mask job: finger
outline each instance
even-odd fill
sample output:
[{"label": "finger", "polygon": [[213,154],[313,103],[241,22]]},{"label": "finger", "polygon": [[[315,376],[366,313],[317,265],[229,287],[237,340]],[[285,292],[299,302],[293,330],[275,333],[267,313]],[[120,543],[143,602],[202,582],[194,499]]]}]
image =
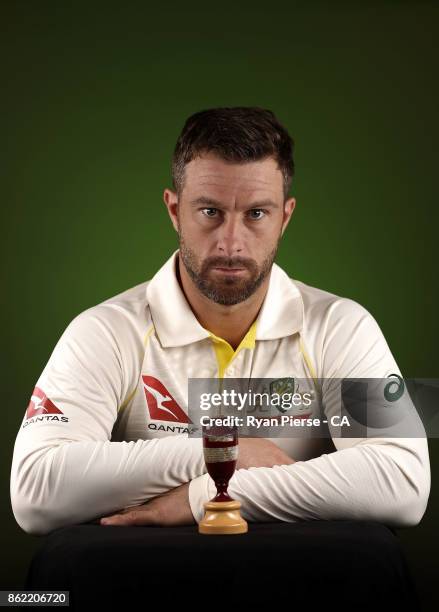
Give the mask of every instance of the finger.
[{"label": "finger", "polygon": [[153,524],[153,519],[152,514],[146,511],[138,512],[140,511],[133,511],[129,512],[126,512],[122,514],[117,514],[110,516],[101,518],[100,524],[105,525],[118,525],[122,526],[127,525],[148,525]]}]

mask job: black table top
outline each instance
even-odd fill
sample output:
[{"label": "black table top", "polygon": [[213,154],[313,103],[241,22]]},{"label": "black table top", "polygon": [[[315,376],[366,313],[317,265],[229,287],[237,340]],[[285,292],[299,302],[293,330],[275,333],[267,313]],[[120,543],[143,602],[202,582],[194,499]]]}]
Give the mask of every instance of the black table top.
[{"label": "black table top", "polygon": [[306,604],[309,609],[337,601],[338,609],[388,609],[389,605],[400,609],[418,610],[418,599],[399,540],[393,531],[383,524],[371,521],[310,521],[294,523],[249,523],[249,533],[237,535],[199,535],[197,526],[161,527],[78,525],[59,529],[44,538],[30,565],[26,589],[69,589],[73,609],[84,609],[97,604],[120,606],[148,599],[148,594],[158,596],[163,603],[175,603],[175,598],[192,593],[199,605],[207,600],[225,596],[243,604],[269,604],[274,599],[292,597],[294,602]]}]

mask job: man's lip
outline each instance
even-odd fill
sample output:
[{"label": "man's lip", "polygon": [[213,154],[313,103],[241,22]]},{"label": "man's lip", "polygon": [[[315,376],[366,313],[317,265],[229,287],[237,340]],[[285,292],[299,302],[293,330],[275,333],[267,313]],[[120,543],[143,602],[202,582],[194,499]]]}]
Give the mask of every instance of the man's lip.
[{"label": "man's lip", "polygon": [[229,268],[215,267],[212,269],[217,270],[218,270],[222,272],[231,273],[235,273],[240,272],[245,270],[245,268]]}]

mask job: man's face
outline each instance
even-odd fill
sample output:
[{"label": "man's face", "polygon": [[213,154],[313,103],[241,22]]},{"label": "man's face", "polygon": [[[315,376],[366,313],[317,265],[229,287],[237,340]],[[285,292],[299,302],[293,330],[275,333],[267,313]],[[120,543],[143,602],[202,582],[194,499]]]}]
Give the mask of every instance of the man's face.
[{"label": "man's face", "polygon": [[193,282],[202,294],[217,303],[225,305],[233,305],[248,299],[265,280],[271,269],[281,236],[287,224],[295,205],[294,198],[284,201],[282,174],[273,158],[240,164],[227,162],[210,152],[186,164],[184,186],[179,199],[173,191],[165,190],[164,199],[180,241],[180,258]]}]

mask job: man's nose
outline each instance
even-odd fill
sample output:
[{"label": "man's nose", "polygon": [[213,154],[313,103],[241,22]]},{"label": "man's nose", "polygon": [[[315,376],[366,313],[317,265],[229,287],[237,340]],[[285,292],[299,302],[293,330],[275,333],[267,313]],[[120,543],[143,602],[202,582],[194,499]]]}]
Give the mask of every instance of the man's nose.
[{"label": "man's nose", "polygon": [[217,249],[223,255],[230,257],[242,252],[243,248],[243,228],[238,218],[234,218],[233,216],[228,216],[222,223],[219,229],[218,242]]}]

